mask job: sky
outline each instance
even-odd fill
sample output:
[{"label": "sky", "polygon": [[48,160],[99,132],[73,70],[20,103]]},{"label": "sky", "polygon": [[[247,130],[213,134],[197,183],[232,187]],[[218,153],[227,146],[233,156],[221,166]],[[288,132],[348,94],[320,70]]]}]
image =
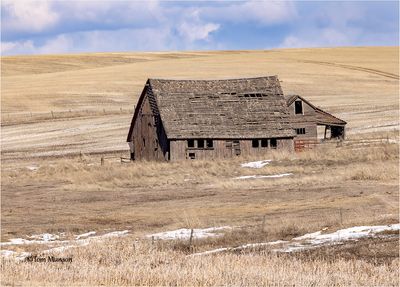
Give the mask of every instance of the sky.
[{"label": "sky", "polygon": [[229,50],[316,47],[357,46],[388,46],[399,45],[399,1],[393,1],[114,1],[72,0],[59,1],[1,0],[1,55],[78,53],[86,52],[155,51],[200,50]]}]

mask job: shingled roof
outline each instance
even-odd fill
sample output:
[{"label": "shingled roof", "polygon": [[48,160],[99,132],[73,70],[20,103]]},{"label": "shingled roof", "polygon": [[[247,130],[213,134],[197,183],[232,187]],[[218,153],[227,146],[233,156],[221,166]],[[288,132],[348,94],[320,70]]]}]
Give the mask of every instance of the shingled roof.
[{"label": "shingled roof", "polygon": [[224,139],[294,137],[294,132],[290,125],[290,114],[277,76],[222,80],[181,80],[149,79],[145,88],[154,113],[159,114],[168,138],[173,139],[200,138],[217,138]]},{"label": "shingled roof", "polygon": [[348,123],[343,120],[342,120],[323,110],[315,106],[306,100],[302,97],[298,95],[290,95],[286,97],[287,104],[288,106],[292,104],[295,100],[299,98],[303,101],[307,103],[309,105],[315,110],[316,114],[316,123],[320,125],[345,126]]}]

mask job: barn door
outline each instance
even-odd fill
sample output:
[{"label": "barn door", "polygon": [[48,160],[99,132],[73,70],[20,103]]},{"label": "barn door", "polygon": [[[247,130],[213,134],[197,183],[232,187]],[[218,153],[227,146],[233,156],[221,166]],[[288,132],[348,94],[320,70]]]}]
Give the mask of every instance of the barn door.
[{"label": "barn door", "polygon": [[237,156],[239,156],[241,153],[240,145],[240,141],[238,140],[233,140],[232,144],[233,154]]},{"label": "barn door", "polygon": [[241,155],[240,142],[239,140],[227,140],[226,143],[226,147],[229,151],[230,149],[230,156],[236,155],[237,156]]}]

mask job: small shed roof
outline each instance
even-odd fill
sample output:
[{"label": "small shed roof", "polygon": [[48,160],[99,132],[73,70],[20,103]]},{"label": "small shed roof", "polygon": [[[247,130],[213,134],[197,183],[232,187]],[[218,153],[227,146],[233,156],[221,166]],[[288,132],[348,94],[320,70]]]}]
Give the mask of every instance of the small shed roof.
[{"label": "small shed roof", "polygon": [[183,80],[149,79],[147,85],[150,102],[155,104],[154,111],[160,114],[162,122],[168,138],[173,139],[198,138],[219,138],[223,139],[292,137],[295,135],[290,123],[290,115],[277,75],[268,77],[248,78],[221,80]]},{"label": "small shed roof", "polygon": [[302,97],[298,95],[289,95],[287,96],[286,97],[287,105],[290,106],[296,99],[300,99],[305,102],[309,105],[315,110],[316,114],[316,120],[317,124],[322,125],[339,126],[343,126],[347,124],[344,120],[342,120],[323,110],[315,106],[308,101]]}]

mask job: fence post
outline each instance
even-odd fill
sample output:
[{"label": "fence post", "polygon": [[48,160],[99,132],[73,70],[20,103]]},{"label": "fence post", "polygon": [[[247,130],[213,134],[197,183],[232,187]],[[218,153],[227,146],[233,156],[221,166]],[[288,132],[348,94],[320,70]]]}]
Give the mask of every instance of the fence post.
[{"label": "fence post", "polygon": [[262,230],[261,230],[263,234],[265,232],[265,228],[266,216],[268,214],[264,214],[263,219],[262,226]]},{"label": "fence post", "polygon": [[192,246],[193,232],[194,231],[192,227],[189,240],[189,250],[191,251],[192,250]]},{"label": "fence post", "polygon": [[101,160],[101,166],[105,165],[104,164],[104,157],[102,155]]},{"label": "fence post", "polygon": [[339,209],[340,219],[340,224],[343,225],[343,219],[342,212],[342,208]]}]

